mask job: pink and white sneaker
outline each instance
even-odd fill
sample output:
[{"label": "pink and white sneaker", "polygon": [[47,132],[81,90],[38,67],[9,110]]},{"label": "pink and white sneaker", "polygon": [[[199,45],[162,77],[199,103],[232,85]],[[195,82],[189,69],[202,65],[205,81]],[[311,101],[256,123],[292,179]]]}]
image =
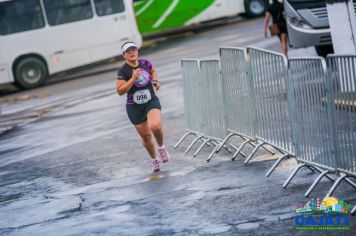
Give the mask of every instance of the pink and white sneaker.
[{"label": "pink and white sneaker", "polygon": [[170,156],[166,148],[164,147],[159,148],[158,150],[160,157],[160,158],[164,164],[165,163],[168,162],[170,158]]},{"label": "pink and white sneaker", "polygon": [[153,159],[152,162],[152,170],[153,172],[157,172],[160,171],[160,161],[156,158],[157,159]]}]

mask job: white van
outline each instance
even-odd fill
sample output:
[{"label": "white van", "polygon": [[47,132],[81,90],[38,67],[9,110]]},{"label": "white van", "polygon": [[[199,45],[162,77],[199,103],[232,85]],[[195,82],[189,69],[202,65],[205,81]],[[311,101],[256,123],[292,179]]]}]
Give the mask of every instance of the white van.
[{"label": "white van", "polygon": [[[317,52],[321,56],[325,56],[328,54],[333,52],[331,37],[329,26],[328,16],[326,6],[326,0],[284,0],[284,4],[286,16],[288,32],[289,43],[291,47],[297,48],[310,46],[314,46]],[[356,0],[354,0],[354,5],[356,8]]]}]

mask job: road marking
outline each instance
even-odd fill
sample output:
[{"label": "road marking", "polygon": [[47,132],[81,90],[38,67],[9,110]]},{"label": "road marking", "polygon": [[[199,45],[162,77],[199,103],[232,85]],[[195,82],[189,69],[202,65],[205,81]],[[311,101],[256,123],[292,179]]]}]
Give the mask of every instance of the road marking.
[{"label": "road marking", "polygon": [[174,0],[172,3],[164,13],[155,23],[153,26],[153,28],[156,28],[160,26],[172,12],[179,2],[179,0]]},{"label": "road marking", "polygon": [[155,0],[149,0],[138,12],[137,10],[136,17],[143,13],[153,2]]}]

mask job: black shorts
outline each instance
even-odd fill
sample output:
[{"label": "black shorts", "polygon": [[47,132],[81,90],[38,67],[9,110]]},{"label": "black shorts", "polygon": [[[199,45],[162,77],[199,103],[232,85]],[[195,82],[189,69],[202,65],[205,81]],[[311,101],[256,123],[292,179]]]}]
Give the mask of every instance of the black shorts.
[{"label": "black shorts", "polygon": [[147,119],[147,113],[152,109],[160,109],[161,111],[161,106],[158,98],[154,98],[145,104],[127,104],[126,106],[126,110],[129,118],[132,124],[136,125],[145,122]]},{"label": "black shorts", "polygon": [[282,22],[278,23],[278,28],[280,29],[280,33],[279,36],[283,33],[287,34],[287,27],[286,22]]}]

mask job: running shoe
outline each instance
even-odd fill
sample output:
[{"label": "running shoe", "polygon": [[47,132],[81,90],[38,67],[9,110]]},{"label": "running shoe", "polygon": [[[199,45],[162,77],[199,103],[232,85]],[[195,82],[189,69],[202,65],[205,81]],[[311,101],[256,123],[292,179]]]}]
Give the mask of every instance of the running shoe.
[{"label": "running shoe", "polygon": [[166,148],[164,146],[163,148],[159,148],[158,151],[160,156],[160,160],[161,159],[163,163],[168,162],[170,158],[170,156]]},{"label": "running shoe", "polygon": [[157,158],[153,160],[152,161],[152,170],[153,172],[157,172],[160,171],[160,162]]}]

